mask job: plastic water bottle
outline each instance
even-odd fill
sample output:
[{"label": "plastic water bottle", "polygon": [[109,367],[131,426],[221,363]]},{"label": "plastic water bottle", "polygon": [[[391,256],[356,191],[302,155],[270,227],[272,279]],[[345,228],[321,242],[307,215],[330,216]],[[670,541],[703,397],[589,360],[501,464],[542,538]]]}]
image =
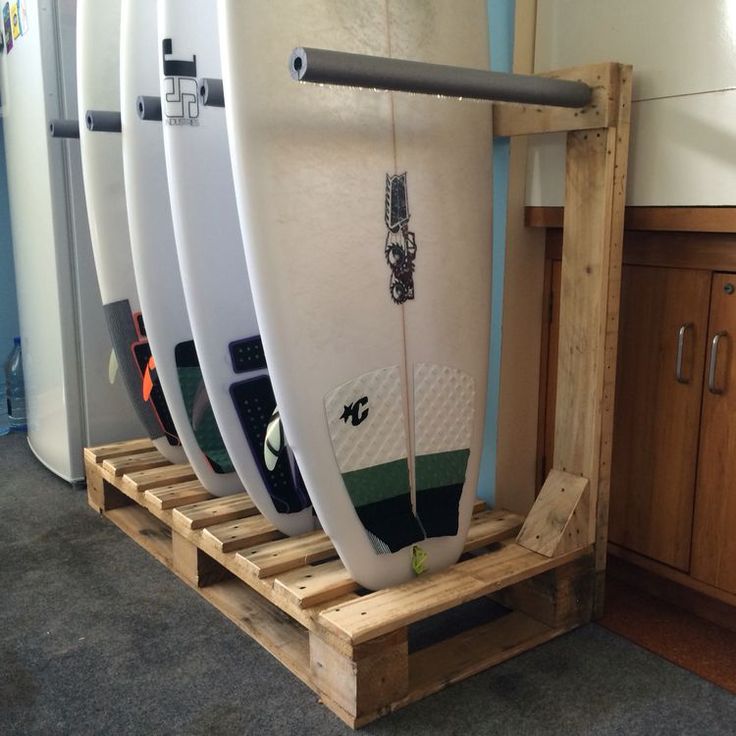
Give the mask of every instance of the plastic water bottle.
[{"label": "plastic water bottle", "polygon": [[26,431],[27,427],[26,420],[25,392],[24,385],[21,345],[20,337],[15,337],[13,349],[5,363],[5,375],[8,419],[11,431]]},{"label": "plastic water bottle", "polygon": [[0,376],[0,397],[3,397],[0,401],[0,437],[6,435],[10,432],[9,419],[7,409],[7,401],[5,400],[6,392],[6,385],[4,371]]}]

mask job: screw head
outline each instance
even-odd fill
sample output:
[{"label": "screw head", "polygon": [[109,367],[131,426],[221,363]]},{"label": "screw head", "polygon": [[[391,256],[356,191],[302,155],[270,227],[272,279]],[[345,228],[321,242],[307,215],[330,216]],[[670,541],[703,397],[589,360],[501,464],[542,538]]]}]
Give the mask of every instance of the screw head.
[{"label": "screw head", "polygon": [[736,288],[733,283],[729,282],[724,285],[724,292],[729,295],[733,294],[736,289]]}]

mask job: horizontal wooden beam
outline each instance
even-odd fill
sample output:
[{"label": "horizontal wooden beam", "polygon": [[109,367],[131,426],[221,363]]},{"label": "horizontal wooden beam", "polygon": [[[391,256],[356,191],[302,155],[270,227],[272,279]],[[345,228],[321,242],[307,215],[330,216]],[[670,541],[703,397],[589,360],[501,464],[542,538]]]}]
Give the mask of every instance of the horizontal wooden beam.
[{"label": "horizontal wooden beam", "polygon": [[[631,230],[673,231],[715,233],[736,233],[736,207],[658,207],[626,206],[624,228]],[[528,227],[563,228],[564,207],[526,206],[525,211],[525,223]]]},{"label": "horizontal wooden beam", "polygon": [[593,89],[592,101],[587,107],[577,109],[506,103],[493,103],[493,132],[495,136],[511,136],[604,128],[616,125],[618,101],[616,92],[618,85],[619,65],[609,62],[544,73],[537,76],[584,82]]},{"label": "horizontal wooden beam", "polygon": [[549,558],[526,549],[515,542],[502,542],[497,550],[459,563],[452,567],[393,588],[388,588],[324,610],[319,614],[318,621],[325,629],[355,646],[464,603],[471,601],[560,566],[586,554],[590,549],[583,549],[555,558]]}]

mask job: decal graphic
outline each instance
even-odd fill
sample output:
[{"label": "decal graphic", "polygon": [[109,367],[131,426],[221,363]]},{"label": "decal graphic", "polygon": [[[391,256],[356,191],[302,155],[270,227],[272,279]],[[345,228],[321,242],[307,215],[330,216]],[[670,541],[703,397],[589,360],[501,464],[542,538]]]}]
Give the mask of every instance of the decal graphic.
[{"label": "decal graphic", "polygon": [[9,54],[13,47],[13,36],[11,22],[10,4],[6,2],[3,7],[3,21],[5,44],[7,53]]},{"label": "decal graphic", "polygon": [[415,234],[407,229],[410,217],[408,206],[407,189],[407,172],[399,175],[386,175],[385,220],[388,231],[384,250],[385,258],[391,270],[390,289],[391,299],[397,304],[402,304],[410,299],[414,299],[414,275],[416,252]]},{"label": "decal graphic", "polygon": [[10,11],[11,15],[12,35],[14,40],[17,40],[21,35],[21,30],[18,4],[18,0],[13,0]]},{"label": "decal graphic", "polygon": [[[364,396],[351,404],[344,405],[344,409],[340,419],[347,423],[349,419],[353,426],[359,426],[367,417],[370,410],[367,406],[368,402],[367,396]],[[366,408],[362,410],[364,406]]]},{"label": "decal graphic", "polygon": [[[383,368],[361,375],[333,389],[324,398],[325,413],[334,454],[348,496],[376,554],[390,554],[424,539],[425,534],[412,509],[410,486],[408,449],[401,384],[402,369],[397,365]],[[355,417],[361,429],[355,430],[352,422],[346,421]],[[371,409],[366,407],[370,395]],[[355,396],[364,397],[355,402]]]},{"label": "decal graphic", "polygon": [[164,112],[167,124],[172,125],[199,125],[199,92],[197,78],[197,71],[196,54],[189,60],[179,60],[170,58],[173,51],[173,43],[171,38],[165,38],[162,43],[163,69],[165,84]]}]

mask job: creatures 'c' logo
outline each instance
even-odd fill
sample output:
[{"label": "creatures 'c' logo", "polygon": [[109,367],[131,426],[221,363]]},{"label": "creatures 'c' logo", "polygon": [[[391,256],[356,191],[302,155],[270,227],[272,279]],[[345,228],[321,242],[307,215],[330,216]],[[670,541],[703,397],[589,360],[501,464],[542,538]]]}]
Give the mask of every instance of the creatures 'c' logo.
[{"label": "creatures 'c' logo", "polygon": [[367,406],[368,402],[367,395],[350,404],[344,405],[344,411],[340,418],[346,424],[351,421],[352,426],[359,426],[367,417],[370,410]]}]

